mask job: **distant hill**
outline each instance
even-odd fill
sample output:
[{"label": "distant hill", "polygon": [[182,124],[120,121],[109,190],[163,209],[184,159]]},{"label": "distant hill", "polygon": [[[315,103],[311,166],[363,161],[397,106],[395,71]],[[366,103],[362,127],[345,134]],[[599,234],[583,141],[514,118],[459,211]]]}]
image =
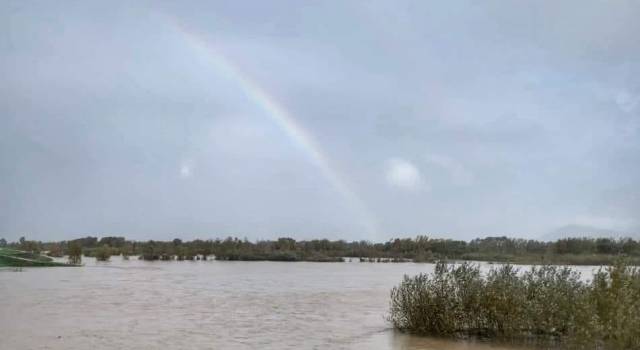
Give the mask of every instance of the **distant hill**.
[{"label": "distant hill", "polygon": [[610,238],[623,238],[627,237],[638,238],[639,236],[637,233],[633,234],[629,232],[618,231],[610,229],[600,228],[584,225],[565,225],[541,236],[540,239],[546,241],[554,241],[559,239],[576,237],[597,238],[603,237]]}]

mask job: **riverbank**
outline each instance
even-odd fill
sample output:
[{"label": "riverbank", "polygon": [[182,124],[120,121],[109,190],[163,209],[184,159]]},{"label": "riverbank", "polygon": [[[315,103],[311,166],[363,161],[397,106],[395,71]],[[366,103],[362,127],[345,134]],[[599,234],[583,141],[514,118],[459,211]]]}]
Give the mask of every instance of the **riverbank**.
[{"label": "riverbank", "polygon": [[43,267],[66,266],[76,266],[74,265],[57,262],[50,258],[42,255],[18,250],[4,248],[0,248],[0,267]]}]

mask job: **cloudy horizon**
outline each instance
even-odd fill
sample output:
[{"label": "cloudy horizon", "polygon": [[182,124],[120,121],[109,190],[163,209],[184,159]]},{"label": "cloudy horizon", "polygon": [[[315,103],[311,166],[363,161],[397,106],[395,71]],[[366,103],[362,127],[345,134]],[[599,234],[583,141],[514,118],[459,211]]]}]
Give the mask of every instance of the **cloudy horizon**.
[{"label": "cloudy horizon", "polygon": [[92,235],[119,235],[134,239],[211,238],[233,236],[261,239],[289,236],[298,239],[321,238],[377,241],[420,234],[465,239],[496,234],[537,239],[566,225],[640,234],[640,31],[640,3],[631,1],[503,2],[341,1],[199,2],[4,2],[0,2],[0,124],[0,238],[50,240]]}]

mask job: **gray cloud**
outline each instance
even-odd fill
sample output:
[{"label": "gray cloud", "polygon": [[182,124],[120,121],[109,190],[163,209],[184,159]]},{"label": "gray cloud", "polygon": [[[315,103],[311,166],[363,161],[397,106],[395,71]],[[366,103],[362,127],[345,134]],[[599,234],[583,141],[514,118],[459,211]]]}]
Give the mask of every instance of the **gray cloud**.
[{"label": "gray cloud", "polygon": [[[231,234],[262,239],[285,234],[300,238],[386,239],[391,236],[429,233],[464,238],[485,234],[508,234],[533,237],[567,224],[591,224],[629,231],[640,230],[637,212],[640,193],[640,22],[640,5],[633,1],[607,1],[447,3],[367,1],[329,2],[274,1],[251,4],[226,2],[50,3],[4,2],[0,6],[0,178],[0,236],[13,240],[24,234],[37,239],[64,238],[85,234],[123,234],[134,238],[215,237]],[[245,76],[266,90],[314,139],[349,189],[358,195],[378,225],[378,233],[367,233],[349,201],[324,177],[303,147],[290,138],[244,90],[242,84],[194,53],[175,23],[179,23],[233,61]],[[413,178],[431,191],[407,191],[407,186],[389,186],[389,159],[410,161]]]}]

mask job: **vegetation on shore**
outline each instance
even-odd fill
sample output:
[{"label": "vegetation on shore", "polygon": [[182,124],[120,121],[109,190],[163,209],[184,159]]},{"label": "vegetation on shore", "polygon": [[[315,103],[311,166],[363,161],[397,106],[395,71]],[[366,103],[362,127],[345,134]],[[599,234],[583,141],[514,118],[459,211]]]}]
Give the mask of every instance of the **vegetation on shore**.
[{"label": "vegetation on shore", "polygon": [[51,258],[35,253],[6,248],[0,248],[0,267],[34,267],[57,266],[70,266],[66,264],[53,261]]},{"label": "vegetation on shore", "polygon": [[543,343],[556,347],[602,349],[640,349],[640,271],[620,260],[613,265],[599,270],[590,281],[583,281],[578,273],[569,268],[545,265],[522,272],[509,265],[493,268],[485,275],[481,274],[477,264],[467,263],[449,265],[443,262],[437,263],[434,273],[404,278],[400,285],[392,289],[388,320],[399,330],[422,335],[461,337],[473,336],[500,339],[518,340],[528,343]]},{"label": "vegetation on shore", "polygon": [[95,257],[99,260],[107,260],[112,255],[137,256],[145,260],[189,260],[206,259],[212,255],[219,260],[321,261],[326,262],[342,261],[344,257],[361,258],[365,261],[396,262],[412,261],[417,262],[433,262],[439,260],[458,261],[462,260],[528,264],[604,265],[613,263],[619,256],[624,256],[633,264],[640,264],[640,242],[633,239],[593,238],[572,238],[549,242],[501,237],[488,237],[466,241],[418,236],[414,238],[394,239],[381,243],[365,241],[323,240],[297,241],[291,238],[282,238],[252,242],[246,239],[231,238],[221,239],[184,241],[177,239],[170,241],[134,241],[119,237],[108,236],[103,238],[87,237],[68,241],[52,242],[29,241],[23,238],[18,242],[4,244],[12,248],[31,252],[47,251],[50,256],[70,255],[70,251],[74,252],[72,263],[79,263],[82,255]]}]

